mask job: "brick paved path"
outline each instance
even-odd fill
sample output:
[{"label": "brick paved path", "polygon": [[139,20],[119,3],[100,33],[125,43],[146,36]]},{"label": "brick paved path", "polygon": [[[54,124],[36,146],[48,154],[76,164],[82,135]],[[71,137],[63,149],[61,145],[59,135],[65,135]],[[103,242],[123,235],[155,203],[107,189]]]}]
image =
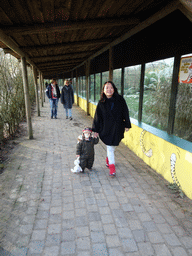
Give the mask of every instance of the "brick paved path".
[{"label": "brick paved path", "polygon": [[50,112],[47,102],[41,111],[41,117],[33,116],[34,140],[28,140],[26,136],[18,139],[19,143],[13,151],[5,170],[0,176],[1,213],[0,236],[1,240],[0,255],[25,256],[39,255],[48,256],[70,255],[85,256],[94,255],[119,256],[123,255],[130,256],[146,256],[150,255],[167,256],[171,255],[178,256],[192,255],[192,203],[188,198],[175,200],[165,186],[166,182],[152,171],[148,166],[121,143],[116,152],[117,177],[113,179],[108,176],[108,170],[105,166],[106,148],[102,142],[95,146],[96,156],[95,155],[94,171],[83,174],[74,174],[70,171],[74,166],[75,152],[77,137],[81,133],[84,126],[91,125],[93,119],[87,116],[81,109],[75,106],[73,108],[73,121],[65,119],[64,110],[59,102],[58,119],[50,119]]}]

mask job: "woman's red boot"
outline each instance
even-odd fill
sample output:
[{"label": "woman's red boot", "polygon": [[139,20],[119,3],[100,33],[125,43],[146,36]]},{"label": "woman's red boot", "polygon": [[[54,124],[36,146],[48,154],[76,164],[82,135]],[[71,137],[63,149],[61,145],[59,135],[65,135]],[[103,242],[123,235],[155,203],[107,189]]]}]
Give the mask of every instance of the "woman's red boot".
[{"label": "woman's red boot", "polygon": [[107,156],[106,158],[106,167],[110,168],[109,167],[109,161]]},{"label": "woman's red boot", "polygon": [[110,172],[109,170],[109,176],[115,176],[116,175],[116,171],[115,166],[114,164],[109,164],[109,168]]}]

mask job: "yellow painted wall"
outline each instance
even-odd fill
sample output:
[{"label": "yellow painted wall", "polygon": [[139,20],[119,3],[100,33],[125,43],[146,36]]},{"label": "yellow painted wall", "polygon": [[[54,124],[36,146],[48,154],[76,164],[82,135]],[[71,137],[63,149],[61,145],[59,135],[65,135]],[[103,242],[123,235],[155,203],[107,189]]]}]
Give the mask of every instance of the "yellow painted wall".
[{"label": "yellow painted wall", "polygon": [[144,130],[136,125],[132,124],[132,128],[128,132],[124,134],[125,138],[121,141],[127,146],[139,157],[147,164],[153,169],[163,176],[168,182],[173,183],[173,182],[180,186],[183,192],[192,200],[192,153],[189,152],[149,132]]},{"label": "yellow painted wall", "polygon": [[86,113],[87,111],[87,101],[84,99],[79,97],[79,107],[81,107]]}]

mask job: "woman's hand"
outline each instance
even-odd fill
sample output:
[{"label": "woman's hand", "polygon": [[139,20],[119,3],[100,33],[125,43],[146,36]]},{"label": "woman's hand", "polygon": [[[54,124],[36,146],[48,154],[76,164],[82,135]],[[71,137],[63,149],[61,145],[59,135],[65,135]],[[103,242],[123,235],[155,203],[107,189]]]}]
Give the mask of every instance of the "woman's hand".
[{"label": "woman's hand", "polygon": [[95,132],[94,135],[95,138],[97,138],[99,134]]},{"label": "woman's hand", "polygon": [[129,128],[125,128],[125,131],[128,132],[129,130]]}]

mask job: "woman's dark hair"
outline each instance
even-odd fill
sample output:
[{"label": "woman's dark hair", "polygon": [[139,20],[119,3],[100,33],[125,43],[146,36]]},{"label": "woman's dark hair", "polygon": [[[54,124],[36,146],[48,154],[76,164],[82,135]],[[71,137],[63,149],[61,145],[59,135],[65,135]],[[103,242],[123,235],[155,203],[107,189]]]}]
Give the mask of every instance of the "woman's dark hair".
[{"label": "woman's dark hair", "polygon": [[109,83],[113,86],[114,90],[114,95],[113,93],[114,97],[117,93],[118,94],[117,88],[113,82],[112,81],[109,81],[105,82],[102,88],[100,100],[101,102],[105,102],[106,98],[107,98],[104,92],[104,88],[107,83]]}]

